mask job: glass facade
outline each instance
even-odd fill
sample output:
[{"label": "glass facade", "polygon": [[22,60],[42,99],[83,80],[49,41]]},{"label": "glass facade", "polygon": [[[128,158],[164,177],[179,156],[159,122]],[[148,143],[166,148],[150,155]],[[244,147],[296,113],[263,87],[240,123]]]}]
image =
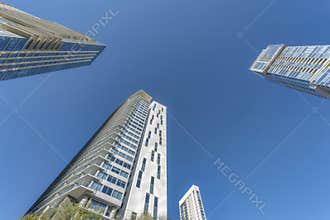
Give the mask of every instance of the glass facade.
[{"label": "glass facade", "polygon": [[37,74],[77,67],[91,64],[105,47],[105,45],[101,44],[90,38],[74,31],[61,25],[41,19],[21,11],[4,3],[0,3],[0,22],[2,26],[0,29],[0,80],[5,80]]},{"label": "glass facade", "polygon": [[[269,46],[264,50],[262,52],[253,64],[250,69],[255,72],[274,82],[281,84],[294,89],[308,93],[326,98],[330,98],[330,63],[329,65],[330,57],[330,45],[318,46],[296,46],[275,45]],[[270,54],[271,59],[262,66],[262,64],[266,59],[264,54]],[[278,48],[276,52],[274,52],[276,47]]]},{"label": "glass facade", "polygon": [[[46,50],[27,50],[26,46],[28,39],[13,37],[0,37],[0,80],[6,80],[31,75],[77,67],[91,64],[92,62],[104,48],[104,45],[77,43],[73,43],[64,42],[62,47],[57,50],[48,51]],[[80,46],[75,48],[75,44]]]}]

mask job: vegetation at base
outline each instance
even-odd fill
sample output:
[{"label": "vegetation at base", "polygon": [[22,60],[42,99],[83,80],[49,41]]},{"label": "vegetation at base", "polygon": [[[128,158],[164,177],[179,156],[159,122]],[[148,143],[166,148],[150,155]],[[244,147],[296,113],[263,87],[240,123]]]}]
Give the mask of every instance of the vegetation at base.
[{"label": "vegetation at base", "polygon": [[149,213],[145,213],[139,217],[138,220],[155,220],[155,218],[153,218]]},{"label": "vegetation at base", "polygon": [[39,216],[31,214],[27,214],[19,220],[103,220],[103,219],[102,215],[92,212],[80,207],[78,204],[68,203],[65,204],[60,206],[59,208],[50,210],[43,214]]},{"label": "vegetation at base", "polygon": [[[61,205],[59,208],[50,210],[43,214],[39,216],[31,214],[27,214],[19,220],[101,220],[103,219],[102,215],[92,212],[80,207],[78,204],[68,203],[64,204],[66,205]],[[156,220],[150,214],[146,213],[138,217],[137,220]],[[161,220],[169,220],[169,218],[160,217]],[[116,220],[122,220],[122,218],[116,216]],[[136,220],[136,218],[131,218],[131,220]]]},{"label": "vegetation at base", "polygon": [[28,214],[23,217],[19,219],[21,220],[38,220],[39,217],[32,214]]},{"label": "vegetation at base", "polygon": [[[156,218],[152,217],[149,213],[145,213],[141,215],[137,220],[156,220]],[[170,220],[170,218],[162,217],[160,217],[159,220]],[[132,219],[130,220],[134,220],[136,219]]]}]

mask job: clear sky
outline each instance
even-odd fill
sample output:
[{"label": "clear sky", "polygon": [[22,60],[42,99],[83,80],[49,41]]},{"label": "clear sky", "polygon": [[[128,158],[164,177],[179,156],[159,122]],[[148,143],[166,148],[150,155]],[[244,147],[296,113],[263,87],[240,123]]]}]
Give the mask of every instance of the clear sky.
[{"label": "clear sky", "polygon": [[[39,0],[13,0],[7,2],[43,18],[59,22],[81,32],[87,32],[109,10],[120,11],[107,26],[99,30],[97,39],[107,44],[107,48],[92,66],[0,82],[0,95],[5,101],[0,101],[0,196],[0,219],[7,220],[16,219],[26,211],[94,132],[121,102],[138,89],[143,88],[158,101],[168,106],[169,113],[168,130],[168,194],[169,216],[178,220],[178,200],[193,183],[200,186],[208,220],[293,220],[330,220],[330,181],[329,172],[330,150],[329,145],[330,101],[307,95],[273,84],[249,72],[248,68],[260,50],[270,43],[282,43],[293,45],[329,44],[330,1],[324,0],[309,1],[231,0],[161,0],[119,1],[100,0],[94,1],[70,0],[45,1]],[[219,156],[266,204],[263,214],[212,164]]]}]

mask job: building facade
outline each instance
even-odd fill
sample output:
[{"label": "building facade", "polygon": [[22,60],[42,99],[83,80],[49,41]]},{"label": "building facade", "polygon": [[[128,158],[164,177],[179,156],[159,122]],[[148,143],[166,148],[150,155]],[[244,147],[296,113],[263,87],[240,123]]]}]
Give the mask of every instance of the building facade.
[{"label": "building facade", "polygon": [[153,100],[148,94],[141,90],[131,96],[115,111],[75,157],[34,204],[28,212],[39,214],[55,208],[64,200],[68,198],[73,202],[78,203],[84,208],[102,214],[105,219],[111,219],[119,215],[121,219],[134,219],[146,212],[159,220],[161,216],[167,218],[167,174],[166,107]]},{"label": "building facade", "polygon": [[294,89],[325,98],[330,98],[330,45],[320,46],[297,46],[275,45],[270,45],[262,51],[249,70],[251,70],[272,81]]},{"label": "building facade", "polygon": [[180,216],[180,220],[206,220],[206,216],[201,196],[200,191],[198,186],[193,185],[186,193],[181,199],[179,202]]},{"label": "building facade", "polygon": [[0,3],[0,80],[6,80],[26,76],[87,65],[91,64],[106,46],[89,37],[74,31],[62,25],[42,19],[3,3]]}]

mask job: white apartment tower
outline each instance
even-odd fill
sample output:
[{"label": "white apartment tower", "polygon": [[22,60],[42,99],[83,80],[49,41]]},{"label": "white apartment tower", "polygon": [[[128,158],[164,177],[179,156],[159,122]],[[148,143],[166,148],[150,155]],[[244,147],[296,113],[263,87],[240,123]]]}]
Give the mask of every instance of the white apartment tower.
[{"label": "white apartment tower", "polygon": [[147,212],[156,219],[167,218],[167,159],[166,122],[167,118],[166,107],[153,100],[146,92],[140,90],[131,96],[123,103],[117,109],[86,144],[35,203],[28,212],[41,213],[56,207],[62,202],[68,200],[79,204],[84,208],[102,215],[105,220],[109,220],[119,216],[123,219],[128,220],[135,219],[142,214]]},{"label": "white apartment tower", "polygon": [[193,185],[186,193],[181,199],[179,202],[180,216],[180,220],[206,220],[206,216],[199,188],[198,186]]}]

